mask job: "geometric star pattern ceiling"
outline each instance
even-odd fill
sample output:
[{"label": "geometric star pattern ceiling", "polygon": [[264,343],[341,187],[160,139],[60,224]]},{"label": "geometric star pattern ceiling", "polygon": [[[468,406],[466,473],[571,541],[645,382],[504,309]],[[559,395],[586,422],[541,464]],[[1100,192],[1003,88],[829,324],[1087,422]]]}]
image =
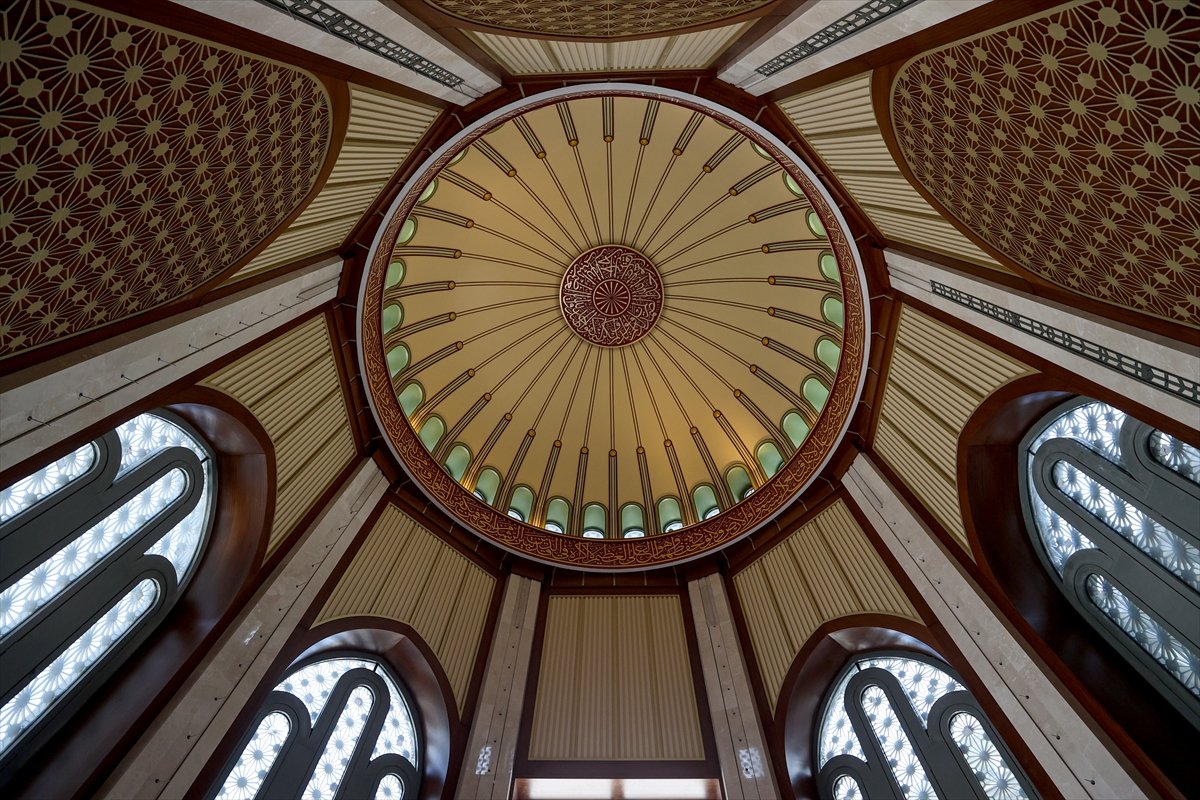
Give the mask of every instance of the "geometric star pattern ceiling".
[{"label": "geometric star pattern ceiling", "polygon": [[430,5],[448,14],[471,23],[518,32],[541,34],[549,36],[608,38],[657,34],[712,23],[747,13],[769,4],[771,0],[612,0],[605,1],[569,0],[424,0]]},{"label": "geometric star pattern ceiling", "polygon": [[1200,323],[1200,9],[1185,0],[1101,0],[1076,4],[1010,28],[967,40],[909,61],[898,72],[891,88],[890,113],[900,152],[919,184],[956,220],[1009,260],[1053,283],[1112,304],[1189,325]]},{"label": "geometric star pattern ceiling", "polygon": [[178,300],[237,263],[287,219],[312,189],[324,163],[331,134],[331,103],[319,80],[308,73],[80,7],[40,1],[17,4],[4,13],[0,35],[0,74],[7,88],[0,103],[0,236],[4,243],[0,276],[0,359]]}]

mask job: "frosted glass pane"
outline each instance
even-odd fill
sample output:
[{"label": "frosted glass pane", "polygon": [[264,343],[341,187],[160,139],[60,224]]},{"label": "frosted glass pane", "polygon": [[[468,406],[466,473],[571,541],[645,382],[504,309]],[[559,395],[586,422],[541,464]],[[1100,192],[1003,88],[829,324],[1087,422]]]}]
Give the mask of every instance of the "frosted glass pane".
[{"label": "frosted glass pane", "polygon": [[1191,650],[1110,581],[1097,574],[1092,574],[1087,577],[1086,585],[1088,597],[1097,607],[1140,647],[1149,654],[1193,694],[1200,697],[1200,655]]},{"label": "frosted glass pane", "polygon": [[865,797],[860,786],[853,778],[843,775],[836,780],[833,787],[834,796],[834,800],[860,800]]},{"label": "frosted glass pane", "polygon": [[1074,439],[1083,443],[1117,465],[1123,465],[1119,444],[1119,435],[1126,418],[1124,413],[1110,405],[1093,401],[1074,408],[1049,424],[1031,445],[1030,451],[1035,452],[1047,441],[1056,438]]},{"label": "frosted glass pane", "polygon": [[1200,483],[1200,450],[1185,443],[1160,431],[1154,431],[1150,437],[1150,451],[1155,460],[1195,483]]},{"label": "frosted glass pane", "polygon": [[252,800],[258,792],[278,755],[291,730],[290,719],[282,712],[273,712],[264,717],[216,796],[216,800]]},{"label": "frosted glass pane", "polygon": [[117,427],[117,434],[121,443],[121,464],[118,474],[123,474],[142,463],[161,450],[171,447],[183,447],[192,451],[202,461],[207,460],[207,455],[197,441],[179,426],[163,418],[150,414],[142,414]]},{"label": "frosted glass pane", "polygon": [[187,476],[180,468],[169,471],[77,538],[23,576],[0,595],[0,635],[5,635],[55,597],[127,539],[135,534],[184,493],[187,487]]},{"label": "frosted glass pane", "polygon": [[1028,796],[978,718],[966,712],[960,712],[953,715],[949,722],[950,735],[963,754],[967,764],[979,782],[989,800],[1028,800]]},{"label": "frosted glass pane", "polygon": [[64,487],[73,480],[83,475],[95,463],[96,449],[92,443],[88,443],[31,475],[0,491],[0,523],[6,522],[41,499]]},{"label": "frosted glass pane", "polygon": [[937,795],[909,738],[882,688],[870,684],[863,692],[862,701],[865,713],[904,797],[910,800],[933,800]]},{"label": "frosted glass pane", "polygon": [[404,797],[403,784],[395,775],[387,774],[381,781],[375,795],[375,800],[400,800]]},{"label": "frosted glass pane", "polygon": [[373,703],[373,693],[365,686],[360,686],[352,690],[334,727],[312,775],[301,796],[305,800],[333,800],[361,735]]},{"label": "frosted glass pane", "polygon": [[55,702],[71,690],[90,668],[114,647],[154,605],[159,592],[157,583],[147,578],[137,585],[6,703],[0,711],[0,754],[6,753],[24,731],[35,723],[52,708]]},{"label": "frosted glass pane", "polygon": [[844,699],[848,682],[858,671],[857,666],[845,674],[831,695],[831,699],[821,726],[819,750],[819,767],[838,755],[851,755],[865,761],[866,757],[859,741],[852,728],[850,718],[846,711]]}]

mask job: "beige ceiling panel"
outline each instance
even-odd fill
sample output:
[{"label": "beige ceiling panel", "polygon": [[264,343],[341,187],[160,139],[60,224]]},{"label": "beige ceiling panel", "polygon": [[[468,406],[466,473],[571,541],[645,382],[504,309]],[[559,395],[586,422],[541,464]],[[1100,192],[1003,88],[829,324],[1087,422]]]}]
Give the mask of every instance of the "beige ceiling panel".
[{"label": "beige ceiling panel", "polygon": [[815,630],[830,620],[861,613],[882,613],[920,622],[920,617],[843,501],[839,500],[734,576],[734,585],[748,626],[754,656],[773,710],[785,678],[795,658]]},{"label": "beige ceiling panel", "polygon": [[992,269],[1008,271],[974,244],[936,211],[906,180],[889,151],[877,124],[871,99],[871,72],[841,82],[812,90],[780,102],[779,106],[809,142],[884,235],[890,239],[937,251]]},{"label": "beige ceiling panel", "polygon": [[967,552],[971,553],[960,510],[957,476],[958,438],[970,417],[987,396],[1010,381],[1033,372],[1031,368],[926,315],[904,305],[888,370],[875,443],[875,449]]},{"label": "beige ceiling panel", "polygon": [[200,383],[221,391],[242,403],[263,425],[275,449],[276,504],[268,548],[268,558],[287,537],[339,473],[356,457],[356,449],[333,355],[332,342],[324,315],[316,317],[230,364]]},{"label": "beige ceiling panel", "polygon": [[340,246],[370,204],[440,113],[437,109],[400,98],[352,85],[350,89],[351,105],[346,135],[334,166],[320,193],[275,241],[229,280],[237,281]]}]

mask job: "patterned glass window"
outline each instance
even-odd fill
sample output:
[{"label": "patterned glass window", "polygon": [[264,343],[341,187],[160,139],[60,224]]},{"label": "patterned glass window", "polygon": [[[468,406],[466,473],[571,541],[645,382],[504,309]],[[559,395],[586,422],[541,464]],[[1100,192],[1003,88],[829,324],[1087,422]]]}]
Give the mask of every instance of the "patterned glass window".
[{"label": "patterned glass window", "polygon": [[1200,723],[1200,592],[1200,449],[1147,425],[1106,403],[1080,398],[1054,411],[1026,437],[1023,491],[1030,531],[1046,564],[1070,603],[1196,725]]},{"label": "patterned glass window", "polygon": [[163,413],[144,413],[0,491],[0,731],[0,764],[14,765],[27,758],[159,623],[176,601],[198,562],[211,523],[214,465],[207,448],[181,422]]},{"label": "patterned glass window", "polygon": [[1023,800],[1036,796],[972,696],[944,667],[906,655],[867,656],[852,663],[835,684],[825,706],[817,739],[820,793],[823,797],[844,800],[870,797],[921,800],[975,798],[994,800]]},{"label": "patterned glass window", "polygon": [[409,702],[399,684],[379,661],[351,654],[314,660],[289,673],[275,688],[237,754],[208,796],[220,800],[252,800],[256,798],[302,798],[306,800],[331,800],[335,798],[403,798],[417,795],[419,748],[417,726]]}]

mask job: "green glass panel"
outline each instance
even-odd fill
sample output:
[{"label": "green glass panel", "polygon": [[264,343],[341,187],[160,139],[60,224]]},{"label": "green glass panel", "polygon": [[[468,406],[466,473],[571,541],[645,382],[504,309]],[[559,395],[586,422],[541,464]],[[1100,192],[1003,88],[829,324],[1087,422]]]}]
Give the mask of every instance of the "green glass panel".
[{"label": "green glass panel", "polygon": [[534,493],[529,487],[521,485],[514,489],[509,508],[509,516],[514,516],[522,521],[529,521],[534,501]]},{"label": "green glass panel", "polygon": [[719,505],[716,498],[715,490],[710,486],[705,483],[696,487],[693,491],[693,497],[695,509],[698,516],[701,520],[706,519],[717,511],[719,511]]},{"label": "green glass panel", "polygon": [[387,354],[387,359],[390,375],[394,377],[409,364],[410,354],[406,345],[400,344],[390,350]]},{"label": "green glass panel", "polygon": [[403,245],[411,241],[415,234],[417,229],[417,221],[410,217],[404,221],[397,238],[397,245]]},{"label": "green glass panel", "polygon": [[551,499],[547,506],[546,523],[548,528],[556,526],[558,532],[566,532],[569,524],[570,516],[570,505],[564,498],[557,497]]},{"label": "green glass panel", "polygon": [[623,536],[631,530],[636,530],[645,532],[645,513],[642,507],[636,503],[629,503],[621,508],[620,515],[621,532]]},{"label": "green glass panel", "polygon": [[802,189],[792,176],[784,171],[783,176],[784,183],[791,192],[798,197],[802,198],[806,197]]},{"label": "green glass panel", "polygon": [[814,377],[809,377],[803,382],[802,392],[805,398],[812,406],[815,410],[820,411],[824,406],[828,398],[829,390],[820,380]]},{"label": "green glass panel", "polygon": [[594,531],[602,534],[606,533],[606,528],[607,510],[602,504],[594,503],[586,506],[584,510],[583,519],[585,534],[589,531]]},{"label": "green glass panel", "polygon": [[406,416],[410,416],[424,399],[424,393],[422,388],[417,382],[411,382],[404,387],[398,397],[399,402]]},{"label": "green glass panel", "polygon": [[840,328],[844,328],[844,307],[842,302],[838,297],[830,296],[825,298],[822,304],[822,313],[826,320],[832,324],[836,325]]},{"label": "green glass panel", "polygon": [[819,261],[819,267],[824,277],[831,281],[840,282],[840,273],[836,258],[832,253],[826,252],[821,254]]},{"label": "green glass panel", "polygon": [[682,517],[680,505],[678,499],[668,496],[659,500],[658,505],[658,512],[659,520],[663,533],[682,525]]},{"label": "green glass panel", "polygon": [[445,432],[445,426],[442,420],[436,416],[432,416],[422,425],[419,436],[426,449],[432,451],[436,446]]},{"label": "green glass panel", "polygon": [[397,304],[386,306],[382,313],[383,333],[388,333],[400,325],[403,320],[403,309],[401,305]]},{"label": "green glass panel", "polygon": [[806,421],[797,411],[790,411],[783,417],[782,426],[784,432],[795,447],[799,447],[806,438],[810,430]]},{"label": "green glass panel", "polygon": [[815,235],[822,238],[826,237],[826,231],[819,217],[815,211],[809,211],[806,218],[807,225]]},{"label": "green glass panel", "polygon": [[817,358],[829,368],[831,372],[836,373],[840,357],[840,347],[833,341],[827,338],[823,338],[818,341],[815,351]]},{"label": "green glass panel", "polygon": [[763,148],[756,143],[751,142],[751,146],[755,153],[764,158],[768,159],[772,158],[770,154]]},{"label": "green glass panel", "polygon": [[460,481],[465,473],[470,462],[471,456],[470,452],[467,447],[461,444],[456,444],[450,451],[446,458],[444,464],[447,470],[454,479]]},{"label": "green glass panel", "polygon": [[736,465],[728,470],[726,474],[726,481],[732,495],[735,500],[739,501],[747,496],[747,492],[753,488],[749,475],[746,469],[740,465]]},{"label": "green glass panel", "polygon": [[469,148],[464,147],[461,151],[456,154],[448,163],[447,166],[452,166],[456,164],[462,160],[466,155]]},{"label": "green glass panel", "polygon": [[406,267],[405,263],[401,258],[390,262],[385,278],[385,288],[391,288],[401,283],[405,275]]},{"label": "green glass panel", "polygon": [[758,447],[756,452],[756,456],[768,477],[775,475],[783,465],[783,458],[775,444],[772,442],[765,442]]},{"label": "green glass panel", "polygon": [[417,201],[418,204],[423,204],[433,196],[437,190],[438,186],[438,180],[434,179],[430,183],[422,192]]},{"label": "green glass panel", "polygon": [[490,504],[494,501],[495,497],[500,485],[500,475],[494,468],[486,468],[479,474],[476,484],[475,491],[477,495],[482,495],[483,499]]}]

